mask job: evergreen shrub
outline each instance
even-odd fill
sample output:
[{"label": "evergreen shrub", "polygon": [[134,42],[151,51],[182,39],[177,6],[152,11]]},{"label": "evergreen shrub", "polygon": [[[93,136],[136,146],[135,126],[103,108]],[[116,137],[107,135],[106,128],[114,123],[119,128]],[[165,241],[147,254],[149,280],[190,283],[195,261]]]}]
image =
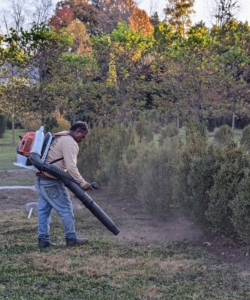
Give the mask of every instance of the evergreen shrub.
[{"label": "evergreen shrub", "polygon": [[230,143],[233,139],[234,135],[232,129],[227,125],[222,125],[216,132],[214,136],[214,139],[217,143],[222,144],[226,144]]},{"label": "evergreen shrub", "polygon": [[230,204],[229,204],[232,211],[232,215],[231,220],[233,224],[234,228],[235,231],[240,239],[248,245],[250,245],[250,190],[250,186],[249,182],[250,178],[249,174],[250,170],[249,169],[245,169],[245,171],[244,178],[239,182],[238,187],[238,192],[234,199],[232,200]]},{"label": "evergreen shrub", "polygon": [[208,133],[206,125],[204,123],[200,123],[193,121],[192,121],[187,124],[186,129],[186,150],[193,156],[201,156],[206,150],[208,139]]},{"label": "evergreen shrub", "polygon": [[140,141],[142,141],[144,139],[148,142],[152,141],[153,140],[153,136],[154,126],[153,128],[152,123],[143,118],[141,118],[137,123],[135,126],[135,130],[137,135],[138,135]]},{"label": "evergreen shrub", "polygon": [[218,156],[217,164],[219,164],[219,168],[217,173],[213,176],[214,180],[214,184],[208,193],[210,201],[209,202],[208,208],[205,213],[207,220],[211,222],[212,228],[214,232],[220,233],[224,234],[228,236],[233,236],[235,231],[232,221],[233,212],[230,203],[237,197],[239,184],[244,177],[245,169],[250,167],[250,163],[248,155],[245,153],[244,149],[238,149],[236,143],[232,143],[221,148],[221,156]]},{"label": "evergreen shrub", "polygon": [[100,163],[100,167],[95,174],[96,178],[102,180],[108,188],[115,192],[120,192],[121,186],[122,181],[121,181],[123,165],[122,166],[123,155],[128,147],[133,144],[135,140],[134,131],[133,127],[126,127],[120,124],[118,124],[107,128],[106,135],[101,139],[99,147],[100,147],[100,157],[99,155]]},{"label": "evergreen shrub", "polygon": [[[102,123],[98,124],[99,123],[95,124],[94,124],[93,128],[89,130],[89,132],[85,139],[79,144],[78,167],[83,177],[87,180],[92,181],[96,181],[97,179],[95,177],[96,172],[100,169],[100,162],[101,150],[100,146],[101,142],[104,137],[104,136],[108,134],[108,129],[104,127]],[[100,184],[103,182],[99,182]]]},{"label": "evergreen shrub", "polygon": [[193,122],[191,122],[186,125],[186,144],[182,148],[180,152],[180,158],[174,180],[173,181],[173,195],[175,206],[182,210],[186,215],[190,215],[193,209],[191,203],[190,199],[191,195],[191,188],[189,183],[188,178],[190,172],[192,160],[196,157],[200,157],[206,152],[206,148],[208,139],[207,129],[205,124]]},{"label": "evergreen shrub", "polygon": [[6,127],[6,117],[2,115],[0,115],[0,138],[3,138]]},{"label": "evergreen shrub", "polygon": [[250,207],[249,203],[250,195],[249,181],[250,163],[250,155],[242,148],[237,148],[236,143],[220,145],[215,143],[207,145],[207,132],[202,124],[191,123],[187,129],[187,143],[181,146],[179,136],[167,137],[161,145],[145,139],[140,139],[133,127],[126,127],[120,124],[112,125],[95,125],[80,147],[78,164],[82,174],[88,181],[96,180],[101,186],[105,186],[115,193],[120,194],[131,199],[138,199],[150,213],[158,215],[165,215],[174,209],[178,208],[193,218],[194,221],[217,233],[223,234],[232,237],[239,237],[248,244],[250,243]]},{"label": "evergreen shrub", "polygon": [[121,174],[123,154],[128,147],[134,143],[134,133],[133,129],[119,124],[113,125],[104,125],[101,123],[93,126],[86,138],[80,147],[78,162],[80,171],[84,173],[87,178],[91,178],[91,180],[96,180],[104,186],[110,187],[114,191],[119,191],[121,184]]},{"label": "evergreen shrub", "polygon": [[170,137],[170,138],[178,135],[179,134],[179,130],[177,129],[175,124],[173,123],[171,123],[167,125],[160,130],[160,136],[158,141],[159,143],[159,145],[163,145],[163,144],[166,139],[166,138]]},{"label": "evergreen shrub", "polygon": [[210,200],[209,193],[211,189],[214,185],[214,177],[218,171],[220,166],[218,162],[221,154],[219,147],[214,147],[214,145],[210,145],[204,155],[200,157],[194,157],[191,162],[190,171],[188,175],[188,182],[190,189],[190,201],[189,206],[190,214],[193,220],[200,224],[204,226],[211,226],[210,222],[207,219],[205,214],[209,206]]},{"label": "evergreen shrub", "polygon": [[131,163],[127,165],[128,172],[130,173],[136,183],[137,193],[136,197],[141,201],[145,208],[153,214],[160,214],[160,215],[168,213],[173,209],[173,180],[178,162],[179,157],[178,155],[178,151],[180,147],[180,142],[178,137],[174,137],[172,138],[167,138],[162,146],[157,147],[152,143],[150,144],[145,142],[138,145],[136,158]]},{"label": "evergreen shrub", "polygon": [[[134,169],[134,165],[131,163],[134,162],[140,155],[140,153],[144,153],[144,145],[146,146],[145,147],[149,148],[149,144],[144,142],[143,143],[139,143],[138,139],[136,139],[135,143],[131,145],[126,149],[125,148],[124,154],[122,159],[121,170],[121,178],[120,193],[125,196],[130,196],[128,197],[136,198],[139,188],[140,190],[140,185],[139,183],[141,178],[138,178],[138,170]],[[146,167],[146,164],[142,166]]]},{"label": "evergreen shrub", "polygon": [[244,146],[249,152],[250,150],[250,125],[249,125],[245,127],[242,132],[242,136],[240,140],[240,144]]}]

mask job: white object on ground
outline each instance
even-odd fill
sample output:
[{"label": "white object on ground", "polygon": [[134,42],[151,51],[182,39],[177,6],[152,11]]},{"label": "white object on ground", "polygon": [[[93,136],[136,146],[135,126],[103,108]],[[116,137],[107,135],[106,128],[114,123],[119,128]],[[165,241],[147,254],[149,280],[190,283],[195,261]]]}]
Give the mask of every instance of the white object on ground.
[{"label": "white object on ground", "polygon": [[31,203],[27,203],[26,206],[26,211],[29,211],[28,219],[30,219],[31,216],[34,209],[35,210],[37,211],[37,207],[38,203],[36,202],[29,202]]},{"label": "white object on ground", "polygon": [[28,218],[29,220],[32,214],[33,208],[32,206],[29,212]]}]

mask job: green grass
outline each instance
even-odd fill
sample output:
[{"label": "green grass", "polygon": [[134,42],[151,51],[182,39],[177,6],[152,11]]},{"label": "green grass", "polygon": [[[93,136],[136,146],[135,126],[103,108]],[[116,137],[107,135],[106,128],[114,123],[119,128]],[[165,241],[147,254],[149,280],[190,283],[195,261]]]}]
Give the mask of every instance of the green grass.
[{"label": "green grass", "polygon": [[[18,168],[12,164],[16,161],[16,150],[17,144],[20,139],[19,140],[19,135],[23,136],[24,135],[26,131],[23,129],[16,129],[15,132],[16,140],[16,144],[15,146],[9,145],[7,147],[6,144],[11,144],[12,142],[12,131],[10,130],[6,130],[4,134],[4,137],[0,139],[0,170],[10,170]],[[5,145],[1,145],[1,144],[5,144]]]},{"label": "green grass", "polygon": [[0,144],[0,170],[10,170],[18,168],[19,167],[14,166],[13,163],[14,162],[16,161],[16,155],[17,155],[16,151],[16,147],[14,146],[1,146]]},{"label": "green grass", "polygon": [[179,135],[186,135],[186,132],[184,128],[180,128],[179,131]]},{"label": "green grass", "polygon": [[[5,144],[12,143],[12,130],[5,130],[3,138],[0,139],[0,144]],[[22,136],[26,133],[26,130],[24,129],[15,129],[15,139],[16,145],[20,139],[19,136],[19,135]]]},{"label": "green grass", "polygon": [[36,226],[37,220],[35,213],[28,221],[26,211],[0,211],[0,299],[56,299],[113,300],[120,299],[124,300],[149,299],[174,299],[178,300],[193,299],[233,299],[250,299],[249,271],[242,272],[231,266],[220,262],[214,257],[197,248],[184,243],[174,243],[163,246],[152,244],[145,245],[135,244],[123,244],[116,242],[116,238],[110,234],[86,209],[75,211],[76,223],[80,237],[87,234],[89,238],[89,243],[81,247],[65,248],[61,223],[55,214],[52,216],[51,233],[52,239],[59,245],[55,248],[41,251],[37,249],[36,234],[37,230]]}]

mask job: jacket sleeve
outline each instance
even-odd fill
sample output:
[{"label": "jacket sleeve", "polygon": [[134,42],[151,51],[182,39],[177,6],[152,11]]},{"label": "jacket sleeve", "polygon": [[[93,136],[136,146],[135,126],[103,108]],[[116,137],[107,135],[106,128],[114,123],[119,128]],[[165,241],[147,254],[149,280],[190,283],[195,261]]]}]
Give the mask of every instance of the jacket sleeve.
[{"label": "jacket sleeve", "polygon": [[77,167],[77,157],[79,150],[78,146],[74,140],[72,139],[67,139],[67,143],[63,143],[63,156],[65,165],[68,172],[82,188],[87,183],[82,176],[81,176]]}]

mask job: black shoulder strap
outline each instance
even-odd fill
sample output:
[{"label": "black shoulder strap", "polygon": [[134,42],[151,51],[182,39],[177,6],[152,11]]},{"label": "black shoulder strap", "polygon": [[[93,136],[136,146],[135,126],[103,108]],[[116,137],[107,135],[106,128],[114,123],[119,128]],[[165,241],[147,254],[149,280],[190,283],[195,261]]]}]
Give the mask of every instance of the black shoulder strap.
[{"label": "black shoulder strap", "polygon": [[53,164],[61,160],[63,160],[63,157],[59,158],[49,163],[49,164]]}]

